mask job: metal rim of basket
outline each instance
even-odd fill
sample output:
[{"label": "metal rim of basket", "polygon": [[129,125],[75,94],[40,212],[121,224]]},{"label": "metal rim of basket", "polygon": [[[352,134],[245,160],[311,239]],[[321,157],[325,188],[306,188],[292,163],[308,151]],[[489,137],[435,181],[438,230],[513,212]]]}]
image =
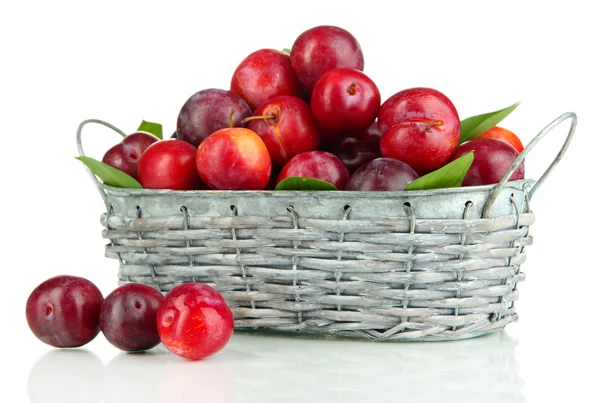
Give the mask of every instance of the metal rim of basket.
[{"label": "metal rim of basket", "polygon": [[[566,138],[558,153],[546,170],[526,194],[529,202],[541,184],[543,184],[549,175],[560,161],[569,147],[577,126],[577,117],[575,113],[571,112],[566,112],[552,121],[537,134],[521,152],[513,162],[497,185],[491,185],[492,190],[489,195],[483,208],[482,214],[482,218],[488,218],[492,207],[495,201],[502,191],[512,175],[527,155],[546,135],[552,131],[565,120],[570,119],[571,121],[570,127]],[[119,134],[124,138],[127,134],[115,126],[105,121],[98,119],[87,119],[80,123],[77,130],[76,140],[79,156],[85,156],[82,144],[82,132],[84,127],[89,124],[93,123],[102,125],[111,129]],[[100,193],[108,211],[111,207],[103,187],[103,183],[86,167]],[[145,192],[151,192],[156,191],[151,189],[144,189]]]}]

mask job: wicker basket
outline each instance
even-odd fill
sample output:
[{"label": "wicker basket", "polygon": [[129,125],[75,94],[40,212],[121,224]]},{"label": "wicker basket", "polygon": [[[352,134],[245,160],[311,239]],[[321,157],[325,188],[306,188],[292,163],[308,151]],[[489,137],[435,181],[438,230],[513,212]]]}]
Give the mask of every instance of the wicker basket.
[{"label": "wicker basket", "polygon": [[[528,231],[535,218],[529,207],[529,200],[566,151],[576,128],[576,114],[566,113],[552,122],[531,141],[497,185],[407,192],[193,191],[122,189],[104,185],[92,176],[106,204],[107,212],[102,215],[103,237],[108,240],[106,256],[119,261],[119,283],[140,282],[167,291],[180,283],[194,281],[210,284],[223,294],[234,312],[236,329],[260,329],[367,338],[375,340],[451,340],[475,337],[504,327],[518,318],[514,303],[518,298],[517,284],[525,278],[520,268],[525,259],[524,248],[533,241]],[[566,119],[572,120],[568,136],[557,157],[539,180],[508,181],[509,177],[531,149],[551,130]],[[81,131],[87,123],[100,123],[126,135],[108,123],[97,120],[86,120],[78,127],[77,140],[80,155],[84,155],[81,143]]]}]

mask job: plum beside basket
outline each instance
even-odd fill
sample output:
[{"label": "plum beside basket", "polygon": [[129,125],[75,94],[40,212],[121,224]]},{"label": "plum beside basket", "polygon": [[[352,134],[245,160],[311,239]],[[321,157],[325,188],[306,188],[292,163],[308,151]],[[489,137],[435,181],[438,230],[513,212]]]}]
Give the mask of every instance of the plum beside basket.
[{"label": "plum beside basket", "polygon": [[[528,232],[535,219],[528,202],[565,153],[575,132],[577,120],[575,113],[565,113],[546,126],[523,150],[497,185],[406,192],[226,191],[182,191],[114,188],[103,184],[90,172],[106,206],[106,212],[102,214],[103,236],[108,242],[104,254],[119,261],[118,283],[137,282],[151,285],[164,292],[183,282],[195,281],[210,284],[224,295],[234,313],[236,329],[253,329],[366,338],[374,340],[438,341],[470,338],[501,329],[518,318],[514,303],[520,295],[516,285],[526,277],[520,267],[525,259],[525,247],[533,242]],[[572,123],[560,152],[539,180],[507,181],[511,174],[535,145],[559,124],[569,118]],[[93,119],[82,122],[76,132],[79,155],[84,155],[81,140],[82,128],[91,123],[104,125],[124,136],[123,132],[106,122]]]}]

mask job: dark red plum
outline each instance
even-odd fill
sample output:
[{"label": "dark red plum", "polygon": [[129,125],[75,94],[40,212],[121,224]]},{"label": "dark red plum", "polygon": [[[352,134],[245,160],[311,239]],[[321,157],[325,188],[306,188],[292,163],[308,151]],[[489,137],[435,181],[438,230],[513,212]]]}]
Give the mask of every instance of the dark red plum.
[{"label": "dark red plum", "polygon": [[319,149],[327,151],[333,152],[339,144],[349,131],[345,131],[331,130],[319,126],[319,134],[320,138]]},{"label": "dark red plum", "polygon": [[331,152],[340,158],[346,166],[351,174],[366,163],[375,159],[381,157],[380,146],[380,142],[382,134],[376,121],[366,129],[358,131],[340,132],[336,143],[330,142],[327,150]]},{"label": "dark red plum", "polygon": [[292,157],[304,152],[316,150],[319,145],[319,129],[317,123],[312,114],[309,106],[301,98],[290,96],[280,96],[272,99],[261,105],[254,113],[253,117],[270,116],[274,118],[255,119],[248,121],[248,127],[260,136],[269,151],[273,166],[281,167]]},{"label": "dark red plum", "polygon": [[90,281],[81,277],[66,275],[61,275],[46,280],[33,290],[26,303],[26,316],[29,327],[36,337],[45,343],[55,347],[80,347],[92,341],[100,331],[99,318],[103,297],[99,289]]},{"label": "dark red plum", "polygon": [[306,31],[299,35],[292,46],[290,54],[291,63],[301,85],[306,99],[310,99],[314,85],[324,73],[335,68],[345,67],[360,70],[364,70],[364,59],[361,47],[355,37],[345,30],[335,26],[317,26]]},{"label": "dark red plum", "polygon": [[252,114],[252,110],[246,101],[233,91],[212,88],[200,91],[192,95],[185,103],[181,109],[177,121],[177,133],[178,139],[183,140],[191,144],[197,148],[204,139],[214,132],[221,129],[230,127],[230,119],[233,127],[241,127],[241,121]]},{"label": "dark red plum", "polygon": [[150,145],[159,140],[158,138],[149,133],[143,132],[137,132],[128,135],[118,144],[110,148],[104,155],[102,161],[106,164],[118,169],[132,177],[138,180],[137,171],[139,158],[142,154]]},{"label": "dark red plum", "polygon": [[295,156],[288,161],[281,171],[277,179],[277,183],[288,177],[299,177],[319,179],[333,184],[339,190],[343,190],[350,177],[348,170],[340,159],[331,153],[323,151],[310,151]]},{"label": "dark red plum", "polygon": [[314,86],[311,99],[311,109],[315,118],[323,128],[331,130],[361,130],[366,128],[374,122],[377,117],[381,100],[380,93],[374,82],[367,76],[359,70],[347,68],[337,68],[324,73]]},{"label": "dark red plum", "polygon": [[151,349],[160,343],[156,321],[156,315],[160,304],[164,298],[162,293],[156,289],[145,284],[129,283],[119,287],[106,297],[102,304],[100,316],[100,328],[107,340],[116,347],[124,351],[139,351]]},{"label": "dark red plum", "polygon": [[[510,166],[518,156],[518,153],[512,145],[499,140],[488,138],[475,138],[461,144],[456,150],[450,159],[452,161],[471,151],[474,151],[474,159],[472,164],[463,181],[463,186],[469,186],[486,185],[498,183],[505,174]],[[525,175],[524,163],[521,163],[510,177],[510,181],[524,179]]]},{"label": "dark red plum", "polygon": [[346,190],[357,191],[402,191],[411,182],[420,177],[409,165],[401,161],[389,158],[377,158],[360,167],[352,176],[346,186]]},{"label": "dark red plum", "polygon": [[272,169],[268,184],[265,188],[265,190],[275,190],[275,188],[277,184],[277,180],[280,173],[282,167],[280,167],[272,166]]},{"label": "dark red plum", "polygon": [[299,83],[291,64],[289,55],[277,50],[269,49],[261,49],[251,54],[243,60],[234,72],[231,82],[231,90],[237,93],[248,103],[252,110],[256,110],[262,104],[277,96],[300,96],[301,94]]}]

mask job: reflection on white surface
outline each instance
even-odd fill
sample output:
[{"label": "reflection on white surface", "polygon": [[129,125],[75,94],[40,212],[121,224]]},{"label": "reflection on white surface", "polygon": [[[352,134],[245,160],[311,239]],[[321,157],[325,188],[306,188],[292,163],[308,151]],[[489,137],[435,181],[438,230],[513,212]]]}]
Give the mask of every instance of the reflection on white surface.
[{"label": "reflection on white surface", "polygon": [[159,347],[148,354],[117,354],[103,369],[100,360],[88,351],[52,351],[41,358],[31,370],[28,386],[31,402],[98,402],[103,400],[107,403],[136,402],[167,402],[171,403],[204,401],[218,403],[247,402],[392,402],[474,402],[517,403],[525,401],[522,391],[524,383],[518,376],[515,355],[516,342],[502,331],[491,335],[470,340],[433,343],[376,343],[365,341],[347,341],[261,335],[236,334],[222,352],[202,361],[193,362],[184,360]]},{"label": "reflection on white surface", "polygon": [[264,340],[257,336],[242,336],[235,339],[230,348],[241,356],[233,369],[236,387],[236,402],[252,402],[260,395],[262,402],[314,402],[317,395],[321,401],[358,402],[469,402],[525,402],[521,389],[524,383],[518,376],[515,355],[516,342],[502,331],[488,336],[470,340],[435,343],[377,343],[360,341],[300,340],[289,338],[269,338]]},{"label": "reflection on white surface", "polygon": [[151,354],[127,354],[121,353],[109,362],[105,369],[105,403],[121,403],[142,402],[147,403],[160,402],[179,403],[192,401],[196,402],[229,403],[234,401],[232,381],[222,360],[216,355],[205,360],[195,362],[184,360],[166,351],[164,347],[155,349]]},{"label": "reflection on white surface", "polygon": [[29,374],[27,388],[29,398],[32,403],[98,403],[102,401],[101,390],[101,383],[103,375],[103,363],[96,355],[85,349],[65,349],[63,350],[51,350],[40,358],[34,365]]}]

